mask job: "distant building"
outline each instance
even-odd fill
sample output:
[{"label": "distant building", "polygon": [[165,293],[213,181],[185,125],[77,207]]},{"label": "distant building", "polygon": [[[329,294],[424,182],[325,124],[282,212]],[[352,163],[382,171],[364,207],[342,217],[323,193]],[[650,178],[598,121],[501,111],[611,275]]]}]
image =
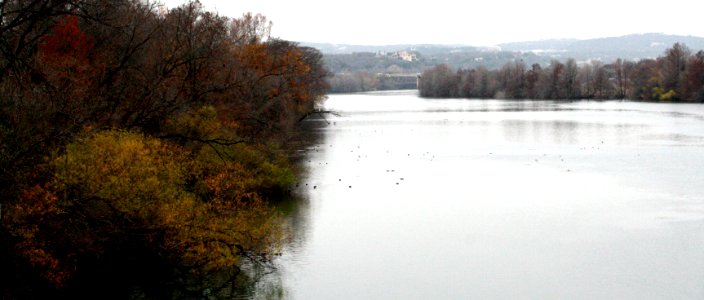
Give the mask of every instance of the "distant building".
[{"label": "distant building", "polygon": [[406,61],[410,62],[418,60],[415,54],[405,51],[401,51],[399,52],[398,53],[398,57],[403,60]]},{"label": "distant building", "polygon": [[378,51],[376,55],[378,57],[387,57],[401,60],[409,62],[417,61],[418,59],[416,54],[408,51],[388,52],[386,52]]}]

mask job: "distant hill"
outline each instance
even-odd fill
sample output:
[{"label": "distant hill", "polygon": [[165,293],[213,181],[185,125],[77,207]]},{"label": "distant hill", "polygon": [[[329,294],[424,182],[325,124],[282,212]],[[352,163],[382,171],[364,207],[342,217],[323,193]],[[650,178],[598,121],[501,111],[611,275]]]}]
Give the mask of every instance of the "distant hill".
[{"label": "distant hill", "polygon": [[655,33],[646,34],[636,34],[617,37],[612,37],[581,40],[572,39],[536,41],[502,44],[498,45],[503,51],[524,52],[531,52],[558,58],[572,57],[578,60],[597,59],[607,62],[620,58],[634,60],[646,58],[654,58],[663,54],[665,50],[677,42],[686,44],[693,52],[704,49],[704,37],[670,35]]},{"label": "distant hill", "polygon": [[[357,72],[376,73],[419,73],[438,64],[447,64],[454,68],[475,68],[481,66],[491,69],[496,69],[511,61],[519,60],[530,66],[534,64],[548,65],[552,59],[565,60],[572,57],[579,62],[598,60],[608,64],[619,58],[634,60],[662,56],[666,49],[678,42],[685,44],[694,52],[704,49],[704,37],[683,36],[649,33],[623,36],[581,40],[575,39],[558,39],[500,44],[496,46],[484,47],[461,45],[408,44],[375,46],[363,45],[308,43],[302,41],[301,45],[317,48],[324,54],[324,59],[328,69],[334,73],[353,73]],[[412,53],[417,58],[412,61],[404,61],[391,54],[401,51]]]},{"label": "distant hill", "polygon": [[555,58],[564,58],[571,57],[579,60],[598,59],[607,62],[620,58],[634,60],[645,58],[653,58],[659,56],[676,42],[683,43],[695,52],[699,50],[704,50],[704,37],[672,35],[656,33],[647,33],[622,36],[581,40],[575,39],[557,39],[499,44],[495,47],[482,47],[466,45],[401,44],[397,45],[383,45],[379,46],[367,45],[335,44],[301,42],[301,45],[316,48],[328,55],[368,52],[372,53],[398,51],[404,50],[417,52],[425,56],[434,56],[446,54],[488,52],[499,50],[503,52],[530,52],[544,57]]},{"label": "distant hill", "polygon": [[465,45],[443,45],[421,44],[410,44],[388,45],[362,45],[340,44],[318,43],[300,42],[301,45],[318,49],[324,54],[334,55],[337,54],[346,54],[361,53],[365,52],[369,53],[386,52],[391,52],[404,50],[409,51],[417,51],[429,54],[448,52],[453,50],[468,51],[473,51],[478,48]]}]

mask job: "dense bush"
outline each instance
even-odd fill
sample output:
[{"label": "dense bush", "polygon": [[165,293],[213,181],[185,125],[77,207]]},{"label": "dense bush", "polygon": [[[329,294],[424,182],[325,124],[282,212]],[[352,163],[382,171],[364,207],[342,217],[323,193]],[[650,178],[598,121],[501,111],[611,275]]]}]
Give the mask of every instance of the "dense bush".
[{"label": "dense bush", "polygon": [[[268,36],[270,25],[263,16],[247,14],[235,20],[205,11],[197,1],[169,10],[149,2],[133,0],[24,1],[13,0],[0,3],[0,212],[0,293],[0,298],[93,297],[126,297],[123,287],[172,286],[187,292],[188,282],[206,282],[218,274],[235,278],[247,266],[266,264],[277,254],[286,237],[286,228],[270,205],[295,181],[294,174],[280,148],[295,129],[297,122],[309,113],[328,90],[320,52]],[[152,289],[156,296],[165,289]],[[159,294],[169,298],[176,294]]]}]

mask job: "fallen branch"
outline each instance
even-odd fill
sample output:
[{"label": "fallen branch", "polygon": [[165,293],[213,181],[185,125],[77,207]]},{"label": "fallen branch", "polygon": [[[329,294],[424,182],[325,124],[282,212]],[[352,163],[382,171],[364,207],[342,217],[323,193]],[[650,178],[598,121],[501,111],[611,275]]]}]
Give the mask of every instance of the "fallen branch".
[{"label": "fallen branch", "polygon": [[339,117],[342,115],[339,112],[326,110],[315,109],[303,115],[298,121],[299,122],[300,122],[312,115],[319,115],[327,124],[331,123],[326,119],[324,115],[326,114],[330,114]]}]

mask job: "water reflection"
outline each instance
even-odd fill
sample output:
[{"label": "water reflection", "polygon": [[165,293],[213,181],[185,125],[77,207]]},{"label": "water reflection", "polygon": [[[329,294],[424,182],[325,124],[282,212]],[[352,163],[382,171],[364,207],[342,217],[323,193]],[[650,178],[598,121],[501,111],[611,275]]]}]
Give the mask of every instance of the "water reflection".
[{"label": "water reflection", "polygon": [[321,136],[308,150],[300,163],[306,171],[297,191],[305,200],[291,210],[290,220],[296,234],[279,262],[278,271],[269,277],[273,287],[258,294],[260,298],[315,299],[695,299],[704,298],[704,233],[704,172],[702,106],[620,102],[593,102],[426,100],[407,93],[331,96],[325,107],[343,113],[315,131]]},{"label": "water reflection", "polygon": [[558,120],[503,120],[500,125],[503,130],[503,137],[507,142],[516,143],[561,144],[602,144],[607,142],[611,144],[624,145],[637,143],[642,137],[637,134],[644,131],[649,127],[643,124],[615,124],[589,123],[576,121]]}]

